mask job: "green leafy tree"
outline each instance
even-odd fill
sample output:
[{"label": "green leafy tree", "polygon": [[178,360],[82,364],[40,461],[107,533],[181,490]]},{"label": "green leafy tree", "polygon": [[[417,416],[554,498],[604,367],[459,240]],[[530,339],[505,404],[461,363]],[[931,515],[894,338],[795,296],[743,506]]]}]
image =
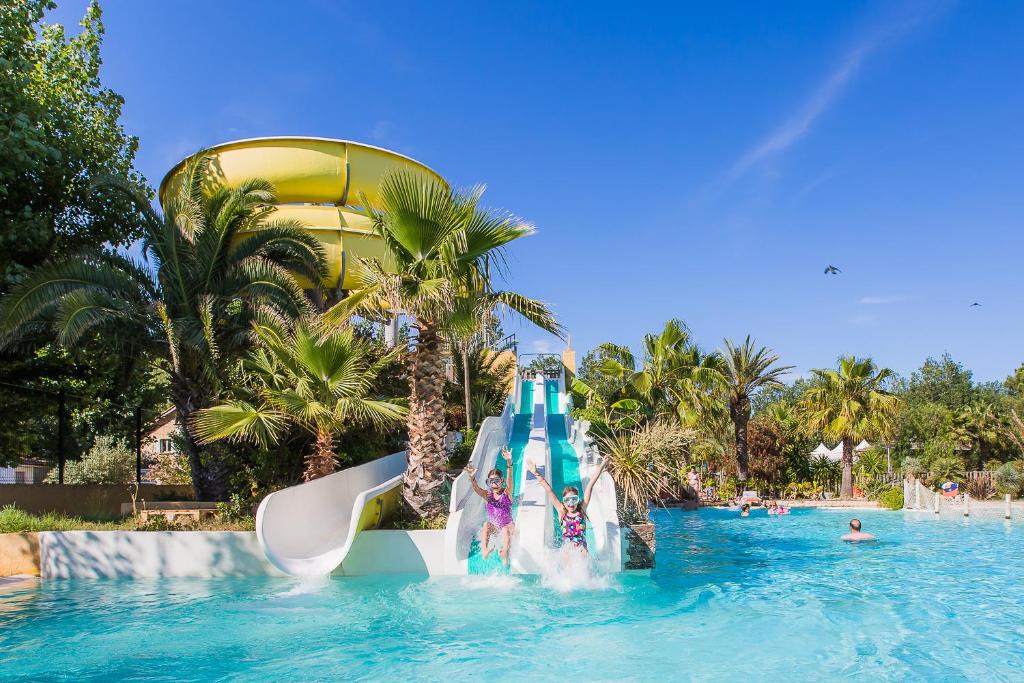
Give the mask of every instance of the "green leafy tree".
[{"label": "green leafy tree", "polygon": [[304,477],[307,481],[334,473],[338,458],[334,437],[351,425],[370,423],[379,428],[400,422],[407,414],[403,406],[372,395],[378,374],[391,358],[374,359],[369,344],[357,337],[351,328],[324,328],[318,319],[306,318],[290,329],[276,323],[256,324],[254,330],[260,347],[243,361],[243,368],[250,385],[249,395],[197,411],[192,418],[192,428],[204,443],[227,439],[251,441],[265,447],[275,444],[288,427],[294,424],[315,437],[314,451],[307,456]]},{"label": "green leafy tree", "polygon": [[[162,218],[124,183],[111,185],[135,200],[144,235],[143,250],[148,266],[124,254],[93,249],[54,261],[36,270],[0,301],[0,331],[9,341],[25,331],[43,326],[51,331],[59,344],[71,348],[87,335],[101,331],[110,351],[129,355],[145,347],[158,357],[169,377],[170,399],[185,424],[196,410],[209,406],[225,392],[224,382],[237,359],[250,347],[251,322],[258,318],[292,319],[310,308],[290,270],[317,282],[325,267],[321,246],[298,224],[268,220],[274,198],[272,185],[262,180],[249,180],[235,189],[216,188],[206,195],[203,190],[210,158],[200,157],[188,165],[180,193],[168,200]],[[205,500],[225,500],[229,473],[226,461],[211,450],[201,450],[186,431],[184,442],[196,495]]]},{"label": "green leafy tree", "polygon": [[41,23],[45,12],[56,5],[48,0],[8,0],[0,8],[0,123],[4,152],[0,157],[0,273],[0,294],[53,255],[103,243],[122,244],[139,235],[133,204],[115,193],[96,193],[90,185],[98,178],[110,175],[121,177],[139,192],[146,192],[142,178],[132,170],[138,139],[126,134],[119,121],[124,99],[100,83],[102,28],[100,5],[90,2],[78,34],[70,38],[62,25]]},{"label": "green leafy tree", "polygon": [[456,396],[464,399],[467,380],[472,393],[470,408],[471,428],[475,428],[488,416],[500,413],[503,408],[504,400],[509,394],[516,364],[514,354],[498,352],[479,342],[466,349],[452,348],[452,359],[455,366],[463,371],[456,374],[449,386],[451,397],[446,401],[450,405]]},{"label": "green leafy tree", "polygon": [[809,426],[820,431],[828,438],[843,441],[841,496],[847,498],[852,496],[853,449],[856,442],[874,436],[873,430],[883,421],[890,420],[897,414],[901,400],[886,389],[886,383],[892,376],[892,371],[886,368],[878,369],[872,360],[849,356],[840,358],[837,369],[812,369],[814,381],[801,400],[801,406]]},{"label": "green leafy tree", "polygon": [[1012,396],[1017,397],[1024,395],[1024,362],[1016,368],[1013,374],[1008,376],[1004,382],[1004,386]]},{"label": "green leafy tree", "polygon": [[[620,387],[617,398],[638,401],[649,418],[671,416],[685,427],[697,427],[720,411],[716,393],[723,383],[723,363],[720,354],[705,354],[692,342],[689,330],[681,320],[669,320],[659,334],[646,334],[642,340],[643,353],[639,362],[627,348],[608,344],[600,346],[605,355],[598,367],[599,372],[607,378],[609,385]],[[593,387],[581,386],[582,392],[593,395],[597,392]]]},{"label": "green leafy tree", "polygon": [[944,354],[940,359],[928,358],[919,370],[912,373],[904,397],[908,402],[917,403],[929,402],[941,405],[952,410],[959,410],[971,404],[974,398],[974,388],[972,382],[972,373],[957,362],[948,354]]},{"label": "green leafy tree", "polygon": [[758,348],[755,341],[748,334],[743,343],[738,345],[729,340],[724,341],[723,366],[730,415],[734,428],[737,467],[739,480],[744,482],[748,476],[748,446],[747,431],[752,409],[752,397],[764,388],[778,388],[783,385],[779,378],[790,371],[793,366],[778,366],[778,356],[765,347]]},{"label": "green leafy tree", "polygon": [[[325,316],[335,324],[345,324],[353,313],[380,319],[399,310],[410,316],[417,333],[407,357],[410,386],[408,425],[408,465],[403,482],[403,497],[408,511],[421,518],[432,518],[444,513],[443,489],[446,466],[445,439],[443,341],[458,313],[454,304],[462,293],[465,281],[475,278],[483,291],[490,292],[490,271],[503,263],[505,246],[534,232],[531,226],[511,214],[484,209],[480,204],[483,188],[475,188],[467,192],[454,191],[442,182],[405,173],[387,174],[380,187],[378,202],[363,196],[360,201],[369,213],[373,230],[383,243],[386,263],[365,258],[355,265],[358,284],[350,296],[334,306]],[[526,317],[549,331],[560,332],[546,306],[539,302],[531,302]]]},{"label": "green leafy tree", "polygon": [[192,481],[187,456],[173,451],[167,451],[155,454],[149,464],[148,473],[148,478],[160,484],[169,485],[174,484],[192,486]]},{"label": "green leafy tree", "polygon": [[[473,390],[470,362],[473,349],[488,349],[499,340],[500,326],[498,322],[500,313],[512,311],[521,315],[543,329],[561,332],[559,325],[545,304],[511,291],[492,291],[490,272],[477,272],[474,265],[460,281],[444,326],[444,332],[452,351],[452,357],[461,369],[462,379],[460,383],[463,393],[465,422],[468,428],[475,427],[472,396]],[[489,267],[489,259],[483,259],[484,268]],[[552,360],[549,356],[543,360]]]},{"label": "green leafy tree", "polygon": [[[0,171],[0,297],[43,262],[104,243],[124,245],[140,236],[133,204],[117,193],[92,191],[95,179],[118,176],[140,193],[150,196],[143,180],[132,168],[138,141],[125,132],[120,122],[123,99],[100,82],[103,28],[99,5],[89,3],[79,32],[71,36],[62,25],[44,23],[44,15],[55,6],[49,0],[9,0],[0,4],[0,137],[3,141]],[[115,359],[103,358],[107,350],[101,340],[85,339],[73,349],[59,350],[43,332],[26,337],[21,345],[0,349],[0,403],[6,417],[0,428],[0,462],[13,462],[29,455],[53,458],[56,429],[56,398],[45,392],[63,390],[83,399],[68,402],[70,424],[66,454],[75,458],[99,433],[127,435],[124,430],[135,421],[115,404],[149,401],[135,387],[146,385],[141,354]]]},{"label": "green leafy tree", "polygon": [[591,393],[605,403],[610,403],[621,397],[624,389],[624,383],[620,377],[602,372],[602,368],[608,359],[620,365],[634,367],[635,363],[632,352],[628,348],[609,343],[604,343],[587,352],[582,359],[576,377],[581,383],[581,390],[576,394],[585,399],[587,394]]}]

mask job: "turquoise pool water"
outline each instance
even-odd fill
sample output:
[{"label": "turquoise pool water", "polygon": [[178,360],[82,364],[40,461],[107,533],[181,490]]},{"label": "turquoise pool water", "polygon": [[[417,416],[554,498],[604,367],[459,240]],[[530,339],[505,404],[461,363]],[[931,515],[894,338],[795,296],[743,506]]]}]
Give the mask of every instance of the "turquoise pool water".
[{"label": "turquoise pool water", "polygon": [[503,576],[420,578],[337,578],[318,586],[281,579],[32,582],[0,588],[0,678],[7,680],[461,680],[482,675],[494,680],[772,680],[1024,681],[1024,527],[992,522],[935,521],[922,514],[862,512],[865,528],[881,536],[881,543],[855,546],[837,542],[850,513],[799,510],[789,517],[739,519],[733,512],[658,512],[658,567],[648,576],[613,576],[607,589],[559,594],[531,579]]}]

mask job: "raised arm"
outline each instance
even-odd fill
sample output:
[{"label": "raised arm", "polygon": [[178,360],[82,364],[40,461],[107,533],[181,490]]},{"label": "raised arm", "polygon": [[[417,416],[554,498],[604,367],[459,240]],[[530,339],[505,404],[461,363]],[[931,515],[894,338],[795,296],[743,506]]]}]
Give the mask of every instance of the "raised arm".
[{"label": "raised arm", "polygon": [[558,512],[560,518],[567,513],[563,504],[544,477],[539,473],[535,464],[531,460],[527,460],[526,465],[528,469],[542,485],[546,491],[549,499]]},{"label": "raised arm", "polygon": [[597,470],[591,478],[586,488],[584,498],[584,505],[589,506],[593,490],[596,483],[600,478],[605,470],[606,461],[603,457]]},{"label": "raised arm", "polygon": [[468,476],[471,485],[474,491],[482,498],[487,499],[489,495],[487,491],[477,483],[475,479],[476,469],[473,465],[467,464],[464,469]]},{"label": "raised arm", "polygon": [[506,491],[511,501],[514,496],[514,470],[511,449],[506,445],[501,449],[501,454],[506,463],[507,468],[506,481]]}]

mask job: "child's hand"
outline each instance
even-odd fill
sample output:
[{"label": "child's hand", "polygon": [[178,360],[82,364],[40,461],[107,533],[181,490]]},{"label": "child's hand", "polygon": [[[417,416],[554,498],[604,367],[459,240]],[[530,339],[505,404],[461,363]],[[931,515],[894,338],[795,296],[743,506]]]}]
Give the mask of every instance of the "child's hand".
[{"label": "child's hand", "polygon": [[532,460],[528,459],[525,461],[525,465],[529,472],[537,476],[537,468],[535,464]]},{"label": "child's hand", "polygon": [[507,463],[511,463],[512,457],[512,451],[508,446],[504,446],[501,451],[502,456]]},{"label": "child's hand", "polygon": [[464,467],[464,471],[471,477],[475,477],[476,469],[472,464],[468,464]]}]

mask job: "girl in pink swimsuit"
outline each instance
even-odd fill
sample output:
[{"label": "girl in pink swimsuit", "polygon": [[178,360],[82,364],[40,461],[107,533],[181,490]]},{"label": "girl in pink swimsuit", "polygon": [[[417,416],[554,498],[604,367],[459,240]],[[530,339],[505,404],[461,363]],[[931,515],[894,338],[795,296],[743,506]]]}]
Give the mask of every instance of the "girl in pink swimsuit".
[{"label": "girl in pink swimsuit", "polygon": [[581,500],[578,487],[570,485],[563,488],[561,499],[557,496],[543,475],[539,473],[535,464],[531,461],[527,461],[526,466],[545,489],[551,502],[558,514],[562,529],[562,547],[574,549],[584,554],[588,553],[586,530],[588,519],[586,513],[586,507],[590,502],[594,486],[601,476],[607,463],[603,460],[591,479]]},{"label": "girl in pink swimsuit", "polygon": [[[487,520],[484,524],[482,532],[482,554],[485,559],[491,554],[490,539],[493,532],[501,536],[501,545],[499,555],[503,564],[508,567],[511,541],[515,526],[512,515],[512,501],[510,492],[501,471],[497,469],[490,470],[487,475],[487,489],[480,486],[475,479],[475,468],[469,464],[465,468],[474,491],[487,502]],[[500,453],[507,463],[508,482],[514,482],[511,450],[506,445]]]}]

